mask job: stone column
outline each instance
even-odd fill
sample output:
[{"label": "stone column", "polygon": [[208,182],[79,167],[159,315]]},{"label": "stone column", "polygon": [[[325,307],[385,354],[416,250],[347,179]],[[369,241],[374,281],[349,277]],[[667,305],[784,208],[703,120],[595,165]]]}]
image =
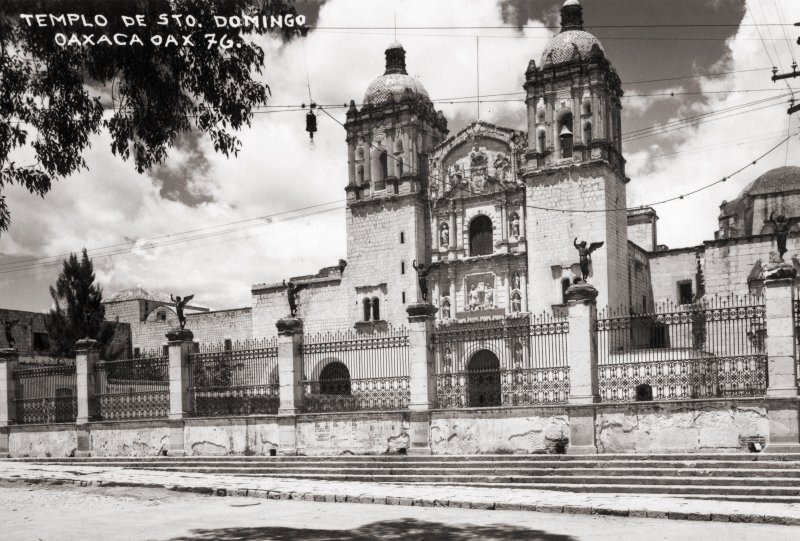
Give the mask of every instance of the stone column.
[{"label": "stone column", "polygon": [[451,253],[455,252],[462,243],[460,238],[460,234],[457,230],[456,215],[454,211],[450,214],[450,243],[449,250]]},{"label": "stone column", "polygon": [[91,456],[91,448],[89,422],[97,418],[97,405],[95,400],[96,388],[96,381],[95,365],[99,359],[100,350],[97,340],[86,338],[76,342],[76,377],[77,399],[77,414],[76,418],[77,432],[77,447],[75,453],[75,457],[86,457]]},{"label": "stone column", "polygon": [[0,458],[9,458],[9,426],[16,422],[15,396],[14,373],[18,366],[18,354],[16,349],[12,348],[4,348],[0,350]]},{"label": "stone column", "polygon": [[193,347],[193,333],[188,329],[175,328],[166,334],[168,341],[169,381],[170,407],[168,416],[169,434],[169,447],[167,452],[169,456],[183,456],[187,454],[184,443],[184,425],[183,420],[190,415],[193,410],[192,397],[190,390],[190,360],[189,356]]},{"label": "stone column", "polygon": [[796,273],[792,265],[782,262],[770,262],[765,272],[765,286],[766,348],[768,356],[767,378],[768,386],[766,390],[770,433],[765,452],[782,453],[800,453],[800,427],[798,415],[798,392],[795,359],[795,346],[792,293],[792,286]]},{"label": "stone column", "polygon": [[527,276],[527,269],[520,269],[520,278],[521,310],[524,314],[528,312],[528,299]]},{"label": "stone column", "polygon": [[416,303],[408,306],[409,332],[410,404],[410,425],[409,429],[410,443],[408,454],[415,455],[426,455],[431,454],[430,441],[430,410],[435,402],[434,357],[432,346],[432,341],[435,307],[427,303]]},{"label": "stone column", "polygon": [[596,300],[598,291],[587,283],[573,284],[567,291],[569,332],[567,338],[567,351],[570,380],[570,392],[568,400],[570,416],[570,439],[569,454],[596,454],[595,433],[595,409],[593,404],[599,402],[599,392],[597,367]]},{"label": "stone column", "polygon": [[296,420],[296,415],[302,406],[303,394],[302,381],[304,376],[303,371],[302,345],[303,341],[303,323],[301,319],[293,317],[286,317],[279,320],[276,324],[278,332],[278,349],[279,393],[280,403],[278,413],[279,437],[279,446],[278,453],[282,455],[297,455]]}]

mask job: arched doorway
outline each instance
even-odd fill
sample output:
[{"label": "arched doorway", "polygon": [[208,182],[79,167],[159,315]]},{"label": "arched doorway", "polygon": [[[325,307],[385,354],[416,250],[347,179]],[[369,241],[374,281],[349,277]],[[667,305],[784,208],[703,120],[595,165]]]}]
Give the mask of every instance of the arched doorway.
[{"label": "arched doorway", "polygon": [[326,365],[322,370],[319,377],[319,384],[320,394],[327,395],[351,395],[351,386],[349,370],[345,364],[339,361],[333,361]]},{"label": "arched doorway", "polygon": [[500,406],[502,402],[502,393],[500,377],[500,363],[498,357],[491,351],[483,349],[476,352],[471,358],[467,366],[468,379],[467,384],[467,399],[469,407],[485,407]]}]

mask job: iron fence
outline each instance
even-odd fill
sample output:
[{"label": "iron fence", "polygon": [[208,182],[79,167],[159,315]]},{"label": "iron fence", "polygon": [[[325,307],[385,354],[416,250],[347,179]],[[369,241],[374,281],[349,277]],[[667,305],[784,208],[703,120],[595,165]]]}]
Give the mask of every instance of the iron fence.
[{"label": "iron fence", "polygon": [[100,361],[95,364],[95,410],[98,420],[111,421],[146,419],[162,419],[167,418],[169,411],[169,361],[167,356],[152,356],[110,361]]},{"label": "iron fence", "polygon": [[567,358],[567,337],[569,326],[566,319],[547,314],[536,316],[495,319],[486,321],[445,324],[438,327],[433,338],[436,355],[435,370],[437,405],[441,408],[508,406],[559,403],[566,402],[569,394],[569,374]]},{"label": "iron fence", "polygon": [[407,409],[410,395],[409,389],[408,332],[403,326],[374,334],[364,335],[354,331],[316,334],[305,336],[302,348],[303,364],[303,410],[307,412],[362,411]]},{"label": "iron fence", "polygon": [[795,359],[795,373],[798,380],[798,384],[800,384],[800,292],[796,288],[794,292],[793,309],[793,320],[795,343],[794,353]]},{"label": "iron fence", "polygon": [[354,379],[346,378],[302,381],[303,395],[303,410],[308,413],[325,412],[335,412],[397,410],[407,409],[410,397],[409,382],[410,378],[406,376]]},{"label": "iron fence", "polygon": [[191,415],[213,417],[264,414],[276,414],[279,406],[279,383],[277,353],[277,339],[268,339],[203,345],[199,350],[189,355],[189,370]]},{"label": "iron fence", "polygon": [[759,296],[706,298],[691,305],[663,304],[650,314],[629,314],[624,311],[602,310],[597,321],[599,386],[602,401],[667,400],[764,395],[767,383],[767,370],[765,312],[763,301]]},{"label": "iron fence", "polygon": [[14,372],[16,422],[20,424],[67,423],[75,422],[77,414],[77,383],[75,363],[74,359],[65,359],[62,364],[56,365],[19,367]]}]

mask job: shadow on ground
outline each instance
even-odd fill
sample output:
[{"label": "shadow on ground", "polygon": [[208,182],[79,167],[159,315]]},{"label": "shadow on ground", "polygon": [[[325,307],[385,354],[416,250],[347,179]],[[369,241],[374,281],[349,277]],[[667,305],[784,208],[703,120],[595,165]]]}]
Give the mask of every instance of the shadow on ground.
[{"label": "shadow on ground", "polygon": [[202,529],[194,530],[191,535],[174,538],[170,541],[344,541],[390,540],[417,541],[427,540],[446,541],[484,540],[489,541],[523,540],[536,541],[578,541],[574,537],[505,524],[480,526],[472,525],[455,525],[411,519],[399,519],[387,521],[376,522],[351,530],[309,529],[285,527],[269,527]]}]

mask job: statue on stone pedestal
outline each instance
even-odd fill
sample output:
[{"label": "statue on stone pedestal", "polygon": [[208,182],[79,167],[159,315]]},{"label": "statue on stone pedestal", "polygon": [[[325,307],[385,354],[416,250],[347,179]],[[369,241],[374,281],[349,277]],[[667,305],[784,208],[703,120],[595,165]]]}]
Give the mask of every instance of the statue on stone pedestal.
[{"label": "statue on stone pedestal", "polygon": [[493,288],[491,284],[487,284],[484,291],[484,303],[483,308],[489,309],[494,307],[494,302],[493,298],[494,292]]},{"label": "statue on stone pedestal", "polygon": [[577,243],[577,236],[574,240],[574,245],[579,254],[582,279],[585,283],[589,275],[591,259],[591,253],[603,246],[604,242],[594,242],[588,245],[588,248],[586,241],[581,241],[581,243]]},{"label": "statue on stone pedestal", "polygon": [[15,348],[15,340],[12,334],[12,329],[19,323],[19,319],[15,319],[17,320],[9,321],[7,320],[2,322],[3,324],[5,336],[8,348]]},{"label": "statue on stone pedestal", "polygon": [[518,238],[520,237],[520,220],[518,215],[515,212],[512,216],[511,225],[511,236]]},{"label": "statue on stone pedestal", "polygon": [[451,317],[451,309],[449,300],[445,300],[442,304],[442,315],[443,319],[450,319]]},{"label": "statue on stone pedestal", "polygon": [[515,292],[512,297],[512,311],[513,313],[517,313],[521,312],[521,298],[519,293]]},{"label": "statue on stone pedestal", "polygon": [[765,223],[772,225],[774,232],[778,249],[778,253],[781,260],[786,252],[786,242],[790,225],[785,215],[779,214],[776,218],[774,209],[771,213],[769,218]]},{"label": "statue on stone pedestal", "polygon": [[419,285],[423,300],[427,301],[428,288],[427,285],[427,277],[429,270],[425,267],[424,263],[417,264],[415,259],[412,264],[414,269],[417,273]]},{"label": "statue on stone pedestal", "polygon": [[449,248],[449,226],[445,223],[441,225],[440,240],[440,246],[445,248]]},{"label": "statue on stone pedestal", "polygon": [[185,296],[183,299],[179,296],[175,296],[174,299],[171,293],[170,297],[172,301],[175,305],[176,310],[179,321],[180,328],[183,329],[185,328],[186,320],[184,313],[184,308],[188,303],[189,301],[193,299],[194,295]]},{"label": "statue on stone pedestal", "polygon": [[297,294],[302,290],[309,286],[306,284],[300,284],[298,285],[291,281],[287,284],[285,280],[283,282],[284,287],[287,287],[287,296],[290,309],[290,316],[295,318],[297,310]]},{"label": "statue on stone pedestal", "polygon": [[446,372],[450,372],[452,367],[453,356],[452,349],[448,346],[445,353],[444,360],[444,368]]}]

